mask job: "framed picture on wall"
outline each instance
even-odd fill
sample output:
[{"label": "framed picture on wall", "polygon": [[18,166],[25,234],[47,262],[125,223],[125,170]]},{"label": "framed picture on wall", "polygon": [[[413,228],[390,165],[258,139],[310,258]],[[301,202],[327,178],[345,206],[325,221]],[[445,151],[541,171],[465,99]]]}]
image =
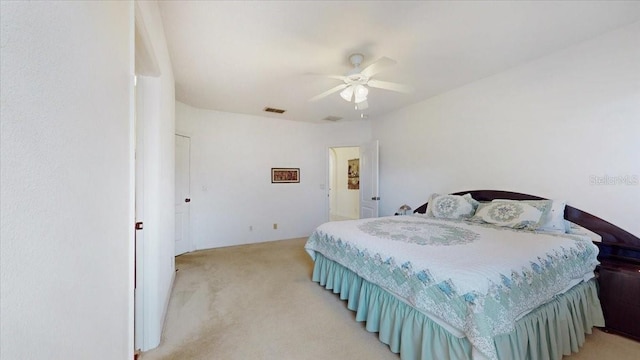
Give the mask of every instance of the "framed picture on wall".
[{"label": "framed picture on wall", "polygon": [[271,183],[300,183],[300,168],[271,168]]},{"label": "framed picture on wall", "polygon": [[348,184],[347,188],[351,190],[358,190],[359,188],[359,159],[352,159],[348,160]]}]

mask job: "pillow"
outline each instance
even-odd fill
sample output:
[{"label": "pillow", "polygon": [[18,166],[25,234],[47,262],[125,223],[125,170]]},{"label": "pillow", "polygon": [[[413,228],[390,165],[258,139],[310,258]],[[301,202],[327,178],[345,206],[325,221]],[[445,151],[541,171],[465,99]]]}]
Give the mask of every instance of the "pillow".
[{"label": "pillow", "polygon": [[460,195],[445,195],[433,194],[430,198],[427,206],[426,215],[430,217],[450,219],[470,218],[474,214],[478,204],[478,202],[472,198],[470,194]]},{"label": "pillow", "polygon": [[522,201],[505,199],[497,199],[493,201],[510,201],[523,202],[541,209],[541,206],[546,206],[548,201],[552,201],[548,211],[543,216],[539,226],[536,231],[559,233],[564,233],[568,232],[565,226],[564,214],[566,203],[564,200],[526,200]]},{"label": "pillow", "polygon": [[602,240],[602,236],[592,231],[577,224],[571,222],[567,220],[565,220],[566,227],[567,231],[566,232],[570,234],[579,235],[585,235],[590,237],[593,242],[601,242]]},{"label": "pillow", "polygon": [[546,214],[551,206],[551,200],[531,201],[493,200],[492,202],[480,204],[475,214],[471,220],[492,224],[503,227],[518,229],[534,230],[539,227],[543,218]]},{"label": "pillow", "polygon": [[566,205],[566,201],[560,200],[552,200],[551,208],[550,209],[546,216],[543,217],[541,226],[536,230],[551,232],[562,233],[566,233],[564,214]]}]

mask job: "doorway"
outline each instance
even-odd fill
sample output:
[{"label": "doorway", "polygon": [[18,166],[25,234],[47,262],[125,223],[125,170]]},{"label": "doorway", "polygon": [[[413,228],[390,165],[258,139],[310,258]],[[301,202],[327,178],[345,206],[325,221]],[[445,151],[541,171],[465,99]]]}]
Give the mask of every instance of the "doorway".
[{"label": "doorway", "polygon": [[359,172],[360,146],[352,146],[350,147],[333,147],[329,148],[329,221],[351,220],[360,218],[360,176]]}]

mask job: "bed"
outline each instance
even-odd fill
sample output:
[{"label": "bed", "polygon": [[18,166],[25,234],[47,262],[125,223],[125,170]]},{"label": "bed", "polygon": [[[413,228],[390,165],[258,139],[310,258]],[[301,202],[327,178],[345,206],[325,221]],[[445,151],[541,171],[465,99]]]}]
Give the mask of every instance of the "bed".
[{"label": "bed", "polygon": [[[633,236],[604,221],[561,202],[530,195],[500,191],[477,190],[433,196],[410,216],[395,216],[328,223],[318,226],[304,247],[314,260],[312,280],[339,295],[356,314],[356,320],[365,322],[367,331],[378,333],[379,339],[404,360],[434,359],[558,359],[578,351],[592,327],[605,325],[594,274],[599,248],[593,242],[611,243],[637,241]],[[507,213],[514,209],[520,211],[513,221]],[[455,211],[451,212],[451,201],[455,202]]]}]

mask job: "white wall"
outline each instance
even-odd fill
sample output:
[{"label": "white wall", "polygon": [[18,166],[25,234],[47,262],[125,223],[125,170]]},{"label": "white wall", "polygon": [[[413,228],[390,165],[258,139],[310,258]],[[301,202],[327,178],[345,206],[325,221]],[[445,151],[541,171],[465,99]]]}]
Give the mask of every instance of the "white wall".
[{"label": "white wall", "polygon": [[[390,216],[403,202],[415,207],[425,202],[432,192],[452,192],[473,189],[500,189],[568,200],[569,204],[603,218],[640,237],[640,185],[636,180],[640,175],[640,24],[637,23],[548,56],[435,97],[372,121],[374,138],[380,139],[380,163],[381,213]],[[590,180],[594,176],[627,176],[631,184],[593,185]]]},{"label": "white wall", "polygon": [[[190,233],[197,249],[202,249],[307,236],[320,224],[328,220],[328,147],[360,144],[370,139],[370,125],[365,121],[318,124],[204,110],[176,102],[176,122],[177,132],[191,137],[191,222]],[[300,167],[300,184],[271,184],[270,171],[272,167]],[[272,230],[273,222],[278,224],[278,230]]]},{"label": "white wall", "polygon": [[175,207],[174,203],[175,183],[175,103],[174,78],[159,8],[155,1],[139,1],[136,5],[138,26],[144,27],[160,72],[159,76],[142,76],[138,78],[137,90],[140,94],[138,120],[143,122],[143,145],[144,163],[143,179],[144,186],[143,217],[144,226],[142,262],[137,263],[143,267],[141,281],[144,308],[143,313],[143,340],[138,344],[144,351],[159,345],[175,272]]},{"label": "white wall", "polygon": [[355,159],[359,159],[360,152],[358,147],[338,147],[334,149],[336,156],[335,160],[336,162],[335,167],[336,171],[335,188],[334,190],[336,199],[335,204],[335,209],[332,210],[334,214],[343,217],[354,219],[359,219],[360,205],[359,207],[360,191],[356,189],[348,189],[348,160]]},{"label": "white wall", "polygon": [[133,355],[131,306],[133,278],[131,257],[133,229],[130,138],[133,59],[133,6],[126,2],[1,2],[1,122],[0,303],[1,314],[0,337],[0,359],[131,359]]}]

